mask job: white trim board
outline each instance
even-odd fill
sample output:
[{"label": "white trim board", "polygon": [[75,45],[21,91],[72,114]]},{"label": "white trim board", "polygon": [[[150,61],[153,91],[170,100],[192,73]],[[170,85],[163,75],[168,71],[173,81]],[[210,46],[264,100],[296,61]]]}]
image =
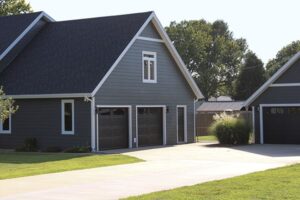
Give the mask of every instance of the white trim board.
[{"label": "white trim board", "polygon": [[300,86],[300,83],[275,83],[273,84],[272,84],[268,87],[296,87]]},{"label": "white trim board", "polygon": [[296,54],[284,65],[267,81],[247,99],[244,105],[246,107],[247,107],[256,99],[272,84],[285,72],[298,60],[300,59],[300,52],[299,52]]},{"label": "white trim board", "polygon": [[160,39],[147,37],[140,36],[136,38],[139,40],[143,40],[146,41],[157,42],[164,43],[164,40]]},{"label": "white trim board", "polygon": [[260,124],[260,144],[264,144],[264,137],[263,116],[263,108],[266,107],[300,107],[300,103],[293,103],[289,104],[260,104],[259,107]]},{"label": "white trim board", "polygon": [[42,13],[37,17],[36,18],[20,35],[10,44],[0,56],[0,60],[1,60],[16,46],[25,36],[42,18],[46,19],[48,21],[55,21],[51,17],[44,12],[40,12]]},{"label": "white trim board", "polygon": [[70,93],[68,94],[37,94],[19,95],[7,95],[3,98],[23,99],[34,99],[51,98],[70,98],[91,97],[91,94],[89,93]]},{"label": "white trim board", "polygon": [[[132,106],[130,105],[98,105],[95,107],[100,108],[127,108],[128,110],[128,147],[131,148],[132,148],[132,116]],[[97,114],[96,117],[96,121],[97,121],[96,126],[97,128],[96,133],[97,135],[96,140],[97,151],[99,151],[99,119],[98,115],[100,114]]]},{"label": "white trim board", "polygon": [[166,107],[168,106],[164,105],[136,105],[136,117],[135,115],[136,119],[136,148],[138,148],[138,108],[162,108],[163,112],[163,145],[166,145],[166,138],[167,140],[166,135]]},{"label": "white trim board", "polygon": [[[187,106],[185,105],[177,105],[176,108],[176,127],[177,133],[176,131],[177,135],[177,144],[186,143],[187,143]],[[183,109],[184,113],[184,141],[178,141],[178,108],[183,108],[184,110]]]},{"label": "white trim board", "polygon": [[176,49],[175,48],[157,17],[154,12],[148,17],[148,18],[133,38],[114,63],[109,70],[101,80],[94,90],[93,89],[92,96],[96,94],[107,79],[112,72],[116,67],[124,56],[134,43],[140,36],[141,39],[140,35],[145,28],[149,23],[150,21],[152,22],[165,43],[172,56],[177,64],[180,70],[197,98],[198,99],[203,99],[204,97],[194,80],[184,64]]}]

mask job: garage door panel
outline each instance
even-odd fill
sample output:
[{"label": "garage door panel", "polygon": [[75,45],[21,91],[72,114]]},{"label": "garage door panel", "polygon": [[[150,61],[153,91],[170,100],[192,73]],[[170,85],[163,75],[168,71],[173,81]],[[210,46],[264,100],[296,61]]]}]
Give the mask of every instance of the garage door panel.
[{"label": "garage door panel", "polygon": [[267,107],[263,109],[263,116],[264,138],[264,142],[274,144],[300,144],[300,107]]}]

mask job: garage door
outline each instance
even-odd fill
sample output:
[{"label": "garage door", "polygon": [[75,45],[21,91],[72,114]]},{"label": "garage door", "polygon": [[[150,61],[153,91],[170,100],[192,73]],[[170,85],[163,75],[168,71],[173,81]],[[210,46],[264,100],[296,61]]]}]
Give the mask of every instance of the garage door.
[{"label": "garage door", "polygon": [[128,109],[126,108],[100,108],[98,114],[98,120],[99,126],[98,124],[99,132],[99,146],[100,150],[115,149],[124,148],[128,148]]},{"label": "garage door", "polygon": [[163,145],[163,115],[162,108],[138,108],[138,145],[141,146]]},{"label": "garage door", "polygon": [[264,107],[263,110],[263,117],[264,139],[264,143],[277,144],[300,144],[300,107]]}]

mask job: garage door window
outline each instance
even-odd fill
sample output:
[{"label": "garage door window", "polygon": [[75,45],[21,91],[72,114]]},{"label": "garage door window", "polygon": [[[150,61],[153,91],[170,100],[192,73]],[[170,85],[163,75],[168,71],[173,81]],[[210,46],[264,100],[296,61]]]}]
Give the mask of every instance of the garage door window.
[{"label": "garage door window", "polygon": [[75,134],[74,133],[74,100],[62,100],[62,111],[61,109],[62,115],[62,134],[71,135]]}]

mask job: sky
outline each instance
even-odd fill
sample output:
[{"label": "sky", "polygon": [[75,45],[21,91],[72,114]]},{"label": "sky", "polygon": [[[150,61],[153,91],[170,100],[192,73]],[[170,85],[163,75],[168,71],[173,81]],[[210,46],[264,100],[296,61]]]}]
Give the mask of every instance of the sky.
[{"label": "sky", "polygon": [[300,1],[296,0],[153,0],[149,1],[143,0],[28,0],[34,11],[44,11],[57,21],[84,18],[123,14],[148,11],[154,11],[164,26],[168,26],[171,21],[191,20],[204,19],[211,22],[221,19],[228,23],[230,31],[233,31],[235,39],[241,37],[246,39],[250,50],[254,51],[257,55],[265,63],[270,59],[274,58],[279,49],[295,40],[300,40],[300,26],[299,22],[300,16]]}]

